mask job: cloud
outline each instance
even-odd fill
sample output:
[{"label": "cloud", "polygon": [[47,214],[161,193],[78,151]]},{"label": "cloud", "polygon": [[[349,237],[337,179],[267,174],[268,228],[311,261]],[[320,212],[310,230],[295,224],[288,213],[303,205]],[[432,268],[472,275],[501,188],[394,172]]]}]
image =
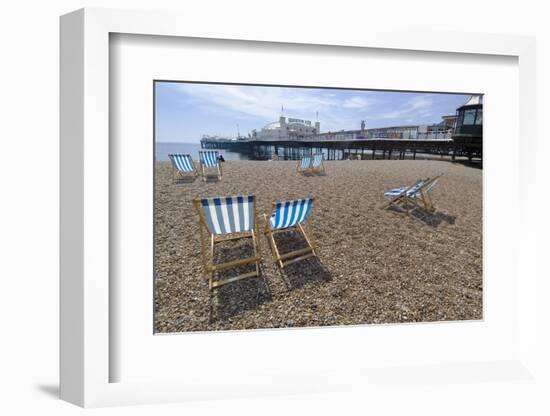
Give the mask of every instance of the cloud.
[{"label": "cloud", "polygon": [[382,119],[395,119],[404,117],[413,118],[411,117],[419,118],[428,116],[432,114],[432,109],[434,105],[434,98],[432,94],[424,94],[415,96],[408,100],[397,109],[379,114],[375,117]]},{"label": "cloud", "polygon": [[220,134],[231,134],[237,122],[248,129],[259,128],[268,123],[277,120],[283,104],[285,116],[306,119],[314,121],[318,112],[322,131],[336,131],[344,129],[359,129],[361,120],[366,120],[367,126],[380,127],[401,124],[425,123],[434,115],[438,116],[449,110],[445,109],[444,100],[449,100],[449,96],[432,93],[411,93],[371,91],[252,86],[213,84],[172,83],[165,86],[176,93],[181,110],[186,112],[191,119],[187,126],[200,130],[208,127],[194,124],[192,120],[195,115],[203,121],[210,118]]},{"label": "cloud", "polygon": [[272,121],[279,116],[281,105],[284,106],[285,113],[291,112],[294,117],[312,118],[316,111],[322,111],[338,104],[334,101],[315,92],[317,91],[295,88],[261,87],[249,86],[190,84],[178,84],[177,87],[180,91],[193,98],[197,104],[208,106],[215,112],[217,106],[241,116],[245,115],[255,117],[259,117],[267,121]]},{"label": "cloud", "polygon": [[346,99],[342,102],[342,107],[347,108],[355,108],[353,109],[364,108],[368,107],[372,104],[371,101],[366,99],[366,98],[358,96],[356,96]]},{"label": "cloud", "polygon": [[227,115],[237,118],[247,118],[258,119],[258,129],[265,123],[278,119],[282,104],[285,116],[314,120],[317,112],[322,123],[322,130],[337,130],[353,128],[359,128],[360,120],[366,117],[364,113],[362,117],[357,113],[372,106],[374,99],[345,91],[335,91],[300,88],[265,87],[230,85],[190,84],[172,84],[191,101],[195,107],[214,114],[222,112]]}]

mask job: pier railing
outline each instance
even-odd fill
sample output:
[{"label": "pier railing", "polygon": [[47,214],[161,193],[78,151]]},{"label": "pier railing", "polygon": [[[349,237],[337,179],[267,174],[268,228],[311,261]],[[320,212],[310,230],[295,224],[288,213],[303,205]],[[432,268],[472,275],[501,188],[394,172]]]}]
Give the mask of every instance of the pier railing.
[{"label": "pier railing", "polygon": [[452,138],[452,132],[447,132],[445,133],[439,132],[435,133],[419,133],[417,137],[417,140],[451,140]]}]

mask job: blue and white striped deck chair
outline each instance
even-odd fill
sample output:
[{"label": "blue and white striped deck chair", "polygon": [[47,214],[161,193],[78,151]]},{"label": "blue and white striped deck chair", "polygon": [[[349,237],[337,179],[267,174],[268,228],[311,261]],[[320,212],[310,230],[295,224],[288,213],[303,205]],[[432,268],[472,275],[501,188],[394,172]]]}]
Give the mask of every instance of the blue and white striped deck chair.
[{"label": "blue and white striped deck chair", "polygon": [[[199,216],[200,222],[201,255],[205,274],[209,282],[209,288],[212,290],[224,284],[249,277],[260,276],[260,256],[258,236],[258,225],[256,213],[254,196],[228,196],[222,197],[196,199],[192,201]],[[214,264],[214,251],[216,244],[226,241],[242,239],[251,237],[253,245],[254,257],[230,261]],[[214,280],[216,272],[249,264],[255,263],[255,270],[238,276],[219,280]],[[208,243],[205,237],[210,238]]]},{"label": "blue and white striped deck chair", "polygon": [[402,205],[409,202],[413,207],[419,207],[431,213],[436,211],[431,198],[429,192],[437,183],[441,175],[433,177],[430,177],[420,180],[411,186],[407,187],[404,186],[392,189],[384,193],[385,197],[390,199],[389,203],[383,206],[386,208],[392,205]]},{"label": "blue and white striped deck chair", "polygon": [[311,166],[313,172],[316,173],[324,174],[325,170],[323,162],[323,154],[321,153],[317,153],[313,155],[313,158]]},{"label": "blue and white striped deck chair", "polygon": [[[281,269],[286,265],[309,257],[316,256],[315,246],[313,240],[307,236],[303,227],[303,223],[307,220],[313,206],[314,198],[303,198],[294,200],[274,203],[272,213],[269,218],[264,213],[265,227],[264,232],[269,240],[274,260]],[[274,238],[274,234],[295,229],[304,238],[307,246],[304,248],[281,254]]]},{"label": "blue and white striped deck chair", "polygon": [[304,156],[297,165],[297,174],[300,173],[307,173],[311,172],[311,157],[309,156]]},{"label": "blue and white striped deck chair", "polygon": [[168,154],[169,158],[172,162],[174,179],[176,182],[181,179],[194,178],[198,175],[198,173],[195,168],[192,158],[189,154]]},{"label": "blue and white striped deck chair", "polygon": [[[201,170],[201,174],[204,181],[206,182],[207,176],[217,176],[218,179],[221,179],[222,175],[221,165],[219,159],[219,151],[199,151],[199,158]],[[216,175],[208,175],[206,169],[216,169]]]}]

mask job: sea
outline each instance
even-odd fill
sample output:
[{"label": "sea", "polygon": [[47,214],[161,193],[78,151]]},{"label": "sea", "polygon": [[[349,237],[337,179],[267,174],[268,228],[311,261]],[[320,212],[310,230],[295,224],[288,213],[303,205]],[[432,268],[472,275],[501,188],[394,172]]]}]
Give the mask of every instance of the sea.
[{"label": "sea", "polygon": [[[198,151],[202,149],[199,143],[179,143],[157,142],[155,145],[155,161],[169,161],[168,155],[177,153],[190,154],[193,159],[198,161],[199,157]],[[222,149],[216,149],[223,156],[225,160],[249,160],[246,154],[243,154]]]}]

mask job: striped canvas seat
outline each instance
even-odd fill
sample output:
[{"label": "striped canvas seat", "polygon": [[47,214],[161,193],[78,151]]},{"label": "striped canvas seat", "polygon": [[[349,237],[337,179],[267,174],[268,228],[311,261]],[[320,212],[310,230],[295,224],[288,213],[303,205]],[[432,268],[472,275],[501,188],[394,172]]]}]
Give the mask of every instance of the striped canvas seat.
[{"label": "striped canvas seat", "polygon": [[292,201],[279,202],[275,204],[275,210],[270,219],[270,227],[273,229],[282,229],[292,227],[305,221],[311,209],[313,202],[313,198],[306,198],[304,199],[299,199]]},{"label": "striped canvas seat", "polygon": [[[314,198],[302,198],[294,200],[278,202],[273,204],[273,210],[271,215],[268,220],[267,214],[264,214],[265,226],[265,234],[269,241],[274,261],[281,269],[291,263],[305,259],[313,256],[317,256],[313,240],[307,236],[303,224],[306,220],[312,209]],[[296,231],[305,241],[305,247],[285,253],[281,253],[273,234],[284,233],[290,230]],[[286,236],[296,238],[291,235]]]},{"label": "striped canvas seat", "polygon": [[319,153],[313,156],[312,168],[316,169],[320,167],[323,161],[323,154]]},{"label": "striped canvas seat", "polygon": [[219,162],[219,153],[216,151],[199,151],[200,160],[203,166],[208,167],[215,167]]},{"label": "striped canvas seat", "polygon": [[384,193],[384,197],[385,196],[389,198],[393,198],[399,196],[403,194],[409,197],[415,197],[418,191],[430,178],[426,178],[418,182],[414,185],[410,187],[404,186],[392,189]]},{"label": "striped canvas seat", "polygon": [[200,200],[200,204],[207,227],[211,234],[217,235],[250,231],[254,228],[254,198],[251,196],[229,196],[225,197],[205,198]]},{"label": "striped canvas seat", "polygon": [[[425,188],[423,191],[426,192],[430,191],[437,183],[438,182],[438,178],[436,178],[430,182]],[[425,180],[428,181],[429,179],[429,178]]]},{"label": "striped canvas seat", "polygon": [[[218,151],[199,151],[200,171],[203,181],[207,181],[207,177],[217,176],[217,180],[221,180],[222,176],[222,172],[221,165],[219,159],[219,155]],[[207,173],[207,169],[210,169],[210,173]],[[211,174],[213,170],[215,173]]]},{"label": "striped canvas seat", "polygon": [[305,156],[301,159],[300,166],[300,170],[306,170],[310,168],[311,162],[311,157],[309,156]]},{"label": "striped canvas seat", "polygon": [[[212,290],[225,284],[250,277],[260,277],[260,254],[257,232],[258,223],[256,219],[255,202],[255,196],[224,196],[210,198],[194,199],[193,204],[200,219],[200,232],[201,254],[204,272],[208,280],[210,289]],[[241,240],[243,239],[251,239],[254,255],[250,257],[231,260],[215,264],[215,248],[219,244],[225,244],[229,241]],[[254,270],[231,277],[222,278],[219,274],[216,280],[215,275],[222,272],[223,270],[254,264]],[[206,234],[209,238],[205,239]]]},{"label": "striped canvas seat", "polygon": [[173,165],[178,171],[188,173],[194,172],[194,167],[193,162],[189,154],[169,154],[169,157]]},{"label": "striped canvas seat", "polygon": [[169,158],[171,162],[172,166],[173,179],[175,183],[178,183],[179,181],[194,180],[198,173],[191,157],[189,154],[168,154]]}]

